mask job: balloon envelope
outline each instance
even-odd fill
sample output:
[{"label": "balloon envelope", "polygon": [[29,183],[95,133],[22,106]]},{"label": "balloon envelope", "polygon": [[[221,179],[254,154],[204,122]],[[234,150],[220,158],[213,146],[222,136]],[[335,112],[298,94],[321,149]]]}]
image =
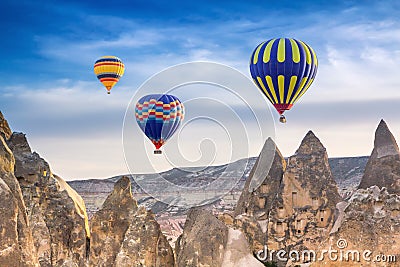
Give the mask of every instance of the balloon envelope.
[{"label": "balloon envelope", "polygon": [[106,88],[109,94],[112,88],[119,80],[123,76],[125,68],[123,62],[118,57],[112,56],[103,56],[96,61],[94,67],[94,72],[97,77],[100,81]]},{"label": "balloon envelope", "polygon": [[151,141],[158,150],[174,133],[175,133],[184,117],[184,106],[178,98],[172,95],[164,94],[150,94],[142,97],[137,103],[135,109],[135,114],[136,120],[140,128]]},{"label": "balloon envelope", "polygon": [[299,40],[283,38],[269,40],[258,45],[253,52],[250,59],[250,71],[254,82],[262,92],[274,106],[281,115],[292,107],[308,89],[314,80],[317,72],[318,61],[314,50],[307,44]]}]

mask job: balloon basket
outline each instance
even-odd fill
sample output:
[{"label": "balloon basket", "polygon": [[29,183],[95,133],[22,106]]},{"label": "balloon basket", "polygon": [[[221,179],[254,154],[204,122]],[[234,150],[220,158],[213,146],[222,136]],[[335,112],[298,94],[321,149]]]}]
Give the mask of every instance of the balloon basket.
[{"label": "balloon basket", "polygon": [[281,115],[279,119],[280,122],[282,123],[286,123],[287,120],[286,119],[284,115]]},{"label": "balloon basket", "polygon": [[162,151],[160,150],[154,150],[154,154],[162,154]]},{"label": "balloon basket", "polygon": [[107,91],[107,94],[110,94],[110,91]]}]

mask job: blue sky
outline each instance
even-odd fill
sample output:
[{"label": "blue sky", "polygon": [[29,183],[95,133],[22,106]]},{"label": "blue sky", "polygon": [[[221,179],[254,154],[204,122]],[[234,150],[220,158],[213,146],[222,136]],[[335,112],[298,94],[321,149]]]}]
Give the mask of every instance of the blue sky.
[{"label": "blue sky", "polygon": [[[319,68],[316,80],[306,95],[288,114],[288,125],[276,125],[276,142],[285,155],[292,155],[308,129],[312,129],[325,145],[332,156],[368,155],[372,149],[373,131],[381,118],[385,118],[397,138],[400,131],[400,82],[398,78],[400,63],[400,3],[396,1],[218,1],[116,1],[0,1],[0,27],[3,37],[0,44],[1,66],[0,110],[4,113],[14,130],[26,132],[32,147],[49,161],[55,172],[67,179],[87,177],[106,177],[127,172],[122,152],[121,131],[124,113],[130,98],[144,81],[156,73],[172,65],[199,60],[218,62],[232,66],[250,77],[247,64],[254,47],[262,41],[275,37],[291,37],[301,39],[313,47],[319,58]],[[126,74],[108,97],[92,72],[93,62],[101,55],[118,55],[126,64]],[[260,150],[254,149],[251,154],[256,155]]]}]

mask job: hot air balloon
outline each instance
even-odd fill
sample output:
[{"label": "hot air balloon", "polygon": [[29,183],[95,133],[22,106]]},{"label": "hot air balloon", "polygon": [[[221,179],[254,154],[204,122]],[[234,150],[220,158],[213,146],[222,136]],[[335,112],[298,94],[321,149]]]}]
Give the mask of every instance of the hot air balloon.
[{"label": "hot air balloon", "polygon": [[318,61],[314,50],[308,45],[302,41],[288,38],[279,38],[277,39],[271,39],[258,45],[251,55],[250,62],[250,71],[254,82],[262,92],[274,106],[280,115],[280,122],[285,123],[286,119],[283,114],[286,110],[290,110],[295,103],[301,98],[313,82],[317,72]]},{"label": "hot air balloon", "polygon": [[153,154],[160,154],[162,153],[160,149],[171,136],[175,133],[184,117],[184,106],[178,98],[172,95],[164,94],[150,94],[142,97],[137,103],[135,109],[135,114],[136,120],[140,128],[151,141],[154,145],[156,149]]},{"label": "hot air balloon", "polygon": [[125,67],[122,61],[118,57],[112,56],[103,56],[96,61],[94,67],[94,72],[100,81],[106,88],[109,95],[110,91],[113,87],[119,80],[123,76]]}]

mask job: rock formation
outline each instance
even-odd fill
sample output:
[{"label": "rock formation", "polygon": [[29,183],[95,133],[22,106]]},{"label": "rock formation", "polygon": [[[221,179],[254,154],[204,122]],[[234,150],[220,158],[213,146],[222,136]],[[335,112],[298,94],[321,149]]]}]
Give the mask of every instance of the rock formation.
[{"label": "rock formation", "polygon": [[374,148],[366,166],[364,174],[359,187],[365,189],[371,186],[376,185],[380,187],[386,187],[389,193],[397,194],[400,195],[400,155],[399,148],[385,121],[381,120],[375,133]]},{"label": "rock formation", "polygon": [[[332,261],[326,257],[324,261],[315,266],[323,266],[327,263],[331,266],[343,266],[345,261],[346,266],[378,266],[398,266],[400,257],[400,195],[389,194],[386,188],[379,189],[376,185],[366,189],[359,189],[346,201],[339,203],[338,206],[340,213],[331,232],[329,240],[322,249],[329,249],[329,247],[343,252],[343,260]],[[372,254],[363,258],[363,252],[369,250]],[[375,257],[379,254],[383,262],[377,262]],[[354,254],[349,254],[348,251],[358,251]]]},{"label": "rock formation", "polygon": [[[253,251],[257,251],[263,248],[267,241],[266,230],[266,226],[268,222],[269,215],[272,209],[277,203],[277,193],[280,188],[284,171],[286,167],[286,163],[283,157],[273,141],[269,138],[264,145],[259,157],[250,173],[236,207],[234,215],[239,216],[235,223],[246,233],[250,244]],[[267,164],[271,161],[271,157],[273,157],[272,165]],[[244,216],[239,215],[244,214]]]},{"label": "rock formation", "polygon": [[192,209],[188,214],[185,224],[183,234],[178,238],[176,246],[177,262],[178,267],[185,266],[189,267],[202,266],[221,266],[224,256],[224,251],[225,251],[228,238],[228,229],[226,225],[213,216],[213,215],[206,211],[201,209]]},{"label": "rock formation", "polygon": [[88,220],[84,203],[81,197],[60,178],[52,173],[48,163],[35,152],[32,152],[30,147],[24,134],[20,133],[13,133],[8,141],[8,144],[13,152],[16,160],[15,174],[19,182],[25,202],[27,205],[28,216],[33,228],[33,235],[41,267],[42,266],[53,266],[68,265],[85,266],[86,258],[87,245],[90,233],[88,226]]},{"label": "rock formation", "polygon": [[133,198],[131,192],[130,182],[129,178],[124,176],[114,185],[114,189],[104,202],[102,208],[91,218],[91,240],[90,261],[90,265],[97,266],[112,266],[118,253],[126,232],[130,224],[131,219],[137,208],[137,203]]},{"label": "rock formation", "polygon": [[177,260],[176,258],[177,267],[195,267],[199,266],[222,267],[226,266],[235,267],[244,267],[250,266],[255,267],[263,265],[255,259],[251,253],[246,239],[240,231],[229,228],[222,222],[215,217],[208,211],[198,208],[194,208],[189,211],[183,233],[177,240],[176,249]]},{"label": "rock formation", "polygon": [[116,258],[115,266],[151,266],[158,267],[156,266],[172,267],[175,265],[174,260],[174,253],[166,238],[162,233],[159,225],[156,221],[152,212],[147,211],[144,207],[140,207],[137,211],[127,230],[119,252]]},{"label": "rock formation", "polygon": [[0,224],[0,266],[38,266],[38,261],[29,222],[26,213],[26,209],[18,182],[14,175],[15,158],[2,137],[8,137],[2,133],[11,132],[1,114],[0,131],[2,134],[0,137],[0,210],[1,217]]},{"label": "rock formation", "polygon": [[[330,169],[326,150],[317,137],[310,130],[305,137],[296,153],[288,159],[286,169],[284,160],[276,148],[274,163],[272,168],[264,171],[264,182],[250,194],[245,189],[235,213],[234,225],[245,233],[254,253],[256,253],[266,245],[271,249],[277,250],[281,249],[288,250],[292,248],[304,249],[317,247],[328,234],[333,224],[336,205],[341,199]],[[264,157],[263,153],[270,153],[265,147],[273,147],[269,139],[260,155],[260,160]],[[256,168],[263,168],[262,164],[256,164],[249,179],[253,179],[256,172],[262,173]]]},{"label": "rock formation", "polygon": [[124,176],[115,184],[114,189],[104,202],[103,206],[93,217],[91,221],[91,229],[92,233],[89,266],[131,266],[174,267],[174,257],[172,249],[161,232],[160,227],[154,218],[153,214],[142,208],[138,209],[137,204],[132,195],[130,178]]},{"label": "rock formation", "polygon": [[[236,207],[235,212],[235,216],[245,213],[262,219],[266,212],[271,210],[276,195],[276,191],[280,186],[283,174],[286,167],[286,163],[283,157],[273,141],[269,138],[265,143],[263,148],[254,166],[250,173]],[[272,165],[270,164],[271,160],[271,157],[273,157]]]},{"label": "rock formation", "polygon": [[[267,246],[269,250],[299,251],[315,251],[320,258],[323,250],[337,249],[339,259],[331,260],[328,253],[324,259],[312,262],[312,266],[397,266],[400,259],[400,158],[399,149],[385,122],[381,121],[376,131],[374,147],[358,190],[347,194],[346,200],[341,199],[331,171],[326,150],[319,140],[311,131],[307,133],[296,153],[285,161],[272,139],[267,140],[247,180],[234,213],[220,214],[218,219],[210,212],[196,207],[189,211],[183,232],[176,242],[176,258],[153,213],[138,205],[132,195],[130,179],[125,176],[118,180],[99,211],[93,215],[90,231],[85,204],[82,199],[63,179],[52,173],[49,164],[36,153],[32,151],[24,134],[12,132],[0,111],[0,266],[44,267],[57,266],[69,267],[98,266],[194,267],[200,266],[219,267],[228,266],[232,267],[263,266],[253,255]],[[295,266],[302,263],[309,264],[310,258],[304,259],[300,258],[278,262],[278,266]],[[346,171],[337,172],[347,175],[353,168],[349,165]],[[376,262],[377,256],[381,256],[381,262]],[[271,260],[277,261],[276,253]],[[370,252],[365,260],[366,250]]]},{"label": "rock formation", "polygon": [[[85,266],[86,258],[86,248],[89,232],[85,206],[81,197],[59,177],[51,173],[48,163],[39,156],[36,152],[32,152],[24,134],[20,133],[12,133],[5,118],[0,113],[1,138],[5,137],[8,140],[2,140],[4,156],[0,161],[1,168],[4,172],[1,176],[2,181],[6,184],[9,190],[5,189],[5,192],[12,192],[16,205],[16,226],[18,241],[15,245],[19,250],[19,260],[15,259],[7,264],[0,264],[0,266],[40,266],[77,266]],[[2,262],[5,257],[0,257]],[[13,231],[7,231],[10,235]],[[13,207],[12,202],[9,207]]]},{"label": "rock formation", "polygon": [[227,246],[226,244],[226,249],[224,254],[224,258],[221,266],[223,267],[227,266],[232,267],[261,267],[264,265],[258,261],[252,254],[245,236],[240,230],[236,230],[229,227]]},{"label": "rock formation", "polygon": [[7,121],[4,117],[1,111],[0,112],[0,133],[4,140],[5,140],[9,139],[12,133],[12,132]]}]

